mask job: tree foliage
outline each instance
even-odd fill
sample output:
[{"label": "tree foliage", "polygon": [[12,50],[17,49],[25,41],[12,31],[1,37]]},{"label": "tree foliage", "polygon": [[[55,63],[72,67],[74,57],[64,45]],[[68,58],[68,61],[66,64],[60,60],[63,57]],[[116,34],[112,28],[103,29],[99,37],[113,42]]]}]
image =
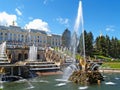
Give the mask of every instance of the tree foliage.
[{"label": "tree foliage", "polygon": [[70,47],[71,39],[71,32],[67,29],[66,28],[62,35],[62,44],[64,47],[68,47],[69,48]]},{"label": "tree foliage", "polygon": [[80,35],[80,38],[78,48],[78,53],[79,53],[83,55],[83,50],[84,52],[83,48],[84,50],[83,44],[83,40],[84,40],[85,46],[85,54],[88,56],[92,56],[93,48],[93,36],[91,32],[87,33],[88,32],[84,31],[84,39],[83,38],[83,34]]},{"label": "tree foliage", "polygon": [[120,43],[118,39],[113,37],[112,38],[111,40],[107,34],[105,38],[105,36],[100,36],[96,38],[96,44],[95,42],[96,52],[98,52],[99,55],[101,55],[114,58],[120,58]]},{"label": "tree foliage", "polygon": [[[85,52],[86,56],[93,56],[97,54],[98,55],[99,55],[115,58],[120,58],[120,40],[119,40],[115,37],[116,38],[112,37],[110,40],[110,37],[108,35],[104,36],[102,35],[98,36],[94,41],[92,32],[88,32],[88,34],[85,30],[84,32],[84,36],[85,46]],[[83,41],[83,36],[82,36],[83,34],[80,35],[79,44],[77,48],[78,53],[81,53],[79,54],[83,53],[83,43],[82,45]]]}]

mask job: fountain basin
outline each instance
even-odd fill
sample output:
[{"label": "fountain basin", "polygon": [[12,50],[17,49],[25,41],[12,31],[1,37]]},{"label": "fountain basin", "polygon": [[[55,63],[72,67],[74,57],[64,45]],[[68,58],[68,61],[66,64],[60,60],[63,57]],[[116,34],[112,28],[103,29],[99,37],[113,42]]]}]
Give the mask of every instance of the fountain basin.
[{"label": "fountain basin", "polygon": [[80,84],[85,84],[83,85],[88,84],[96,84],[102,82],[100,81],[104,81],[103,77],[100,72],[96,71],[84,71],[78,70],[80,71],[74,71],[70,77],[69,76],[69,80],[75,83]]}]

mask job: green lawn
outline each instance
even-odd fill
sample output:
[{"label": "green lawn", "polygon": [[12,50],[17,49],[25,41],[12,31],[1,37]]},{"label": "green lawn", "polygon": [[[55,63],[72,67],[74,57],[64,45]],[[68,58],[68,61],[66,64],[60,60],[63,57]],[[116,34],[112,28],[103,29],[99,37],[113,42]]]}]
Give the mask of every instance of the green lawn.
[{"label": "green lawn", "polygon": [[120,62],[103,62],[102,67],[106,68],[119,69],[120,69]]}]

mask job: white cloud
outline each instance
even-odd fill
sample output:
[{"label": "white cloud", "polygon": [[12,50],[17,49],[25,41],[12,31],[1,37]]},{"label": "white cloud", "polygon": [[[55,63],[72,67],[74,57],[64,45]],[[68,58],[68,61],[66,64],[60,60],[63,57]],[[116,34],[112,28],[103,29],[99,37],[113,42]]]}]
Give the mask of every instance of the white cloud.
[{"label": "white cloud", "polygon": [[17,25],[16,19],[17,21],[17,16],[12,14],[9,14],[5,12],[0,12],[0,25],[7,25],[8,26],[13,24],[13,20],[14,22],[14,24]]},{"label": "white cloud", "polygon": [[65,26],[69,26],[69,19],[67,18],[62,18],[60,17],[56,19],[59,23],[65,25]]},{"label": "white cloud", "polygon": [[49,2],[53,2],[53,0],[44,0],[43,3],[44,5],[48,3]]},{"label": "white cloud", "polygon": [[22,13],[17,7],[15,10],[20,17],[22,14]]},{"label": "white cloud", "polygon": [[34,20],[25,25],[26,28],[27,26],[27,29],[36,29],[48,32],[49,30],[50,32],[49,28],[48,23],[43,21],[40,19],[34,19]]},{"label": "white cloud", "polygon": [[106,29],[104,30],[109,31],[115,31],[115,26],[111,25],[106,26]]}]

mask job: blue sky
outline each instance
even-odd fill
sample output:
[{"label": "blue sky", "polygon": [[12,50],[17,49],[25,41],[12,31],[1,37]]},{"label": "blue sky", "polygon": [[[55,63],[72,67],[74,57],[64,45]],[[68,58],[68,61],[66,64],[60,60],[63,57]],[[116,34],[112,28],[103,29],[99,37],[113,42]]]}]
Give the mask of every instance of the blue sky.
[{"label": "blue sky", "polygon": [[[65,29],[68,28],[72,33],[73,31],[74,25],[77,14],[79,0],[0,0],[0,25],[11,25],[13,20],[14,22],[15,20],[15,24],[20,27],[30,29],[28,28],[41,29],[47,31],[51,33],[58,34],[62,34]],[[120,38],[120,9],[120,4],[119,0],[82,0],[82,4],[84,23],[84,27],[87,32],[91,31],[93,33],[94,37],[94,38],[102,33],[104,35],[108,34],[106,35],[117,37],[119,40]]]}]

